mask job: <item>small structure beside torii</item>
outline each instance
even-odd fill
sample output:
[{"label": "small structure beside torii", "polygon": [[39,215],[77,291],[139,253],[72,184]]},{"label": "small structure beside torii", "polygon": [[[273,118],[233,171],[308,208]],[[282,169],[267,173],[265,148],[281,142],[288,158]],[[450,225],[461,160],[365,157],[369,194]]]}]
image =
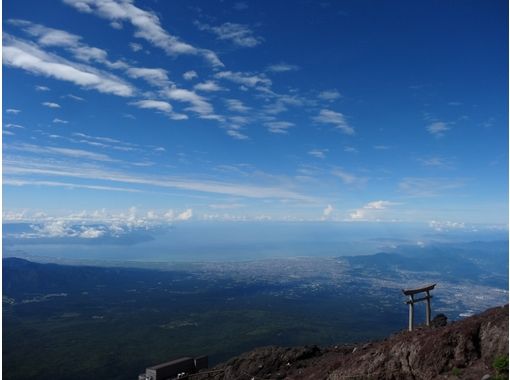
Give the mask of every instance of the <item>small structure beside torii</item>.
[{"label": "small structure beside torii", "polygon": [[[420,288],[410,289],[402,289],[402,293],[410,298],[405,303],[409,305],[409,324],[408,330],[411,331],[413,330],[414,320],[414,304],[417,302],[426,301],[426,325],[430,327],[431,317],[431,310],[430,301],[433,295],[430,295],[430,291],[433,290],[436,284],[432,284]],[[417,293],[426,293],[426,295],[420,298],[414,298]]]}]

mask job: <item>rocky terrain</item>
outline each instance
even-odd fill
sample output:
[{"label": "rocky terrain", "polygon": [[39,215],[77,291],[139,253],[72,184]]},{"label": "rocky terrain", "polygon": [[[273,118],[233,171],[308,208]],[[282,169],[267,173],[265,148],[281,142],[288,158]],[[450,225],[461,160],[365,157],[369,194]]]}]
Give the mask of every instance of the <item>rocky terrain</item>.
[{"label": "rocky terrain", "polygon": [[421,327],[412,332],[403,331],[395,334],[381,341],[351,346],[337,346],[325,348],[309,346],[295,348],[271,347],[259,348],[241,355],[211,369],[209,374],[196,375],[192,378],[226,379],[327,379],[331,380],[352,379],[414,379],[418,380],[445,379],[508,379],[508,305],[490,309],[480,314],[449,324],[442,318],[436,318],[433,328]]}]

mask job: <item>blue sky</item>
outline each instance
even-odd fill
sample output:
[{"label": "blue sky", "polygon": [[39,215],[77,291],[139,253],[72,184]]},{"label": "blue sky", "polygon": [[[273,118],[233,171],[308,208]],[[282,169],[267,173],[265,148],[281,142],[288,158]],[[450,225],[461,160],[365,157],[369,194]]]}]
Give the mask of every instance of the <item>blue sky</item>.
[{"label": "blue sky", "polygon": [[[41,222],[38,234],[100,237],[106,230],[82,226],[100,223],[115,232],[130,226],[150,226],[195,220],[230,221],[261,220],[311,221],[420,222],[435,229],[462,228],[472,225],[508,225],[508,9],[505,1],[390,1],[294,2],[65,0],[48,2],[4,0],[3,22],[3,222]],[[69,225],[82,224],[78,232]]]}]

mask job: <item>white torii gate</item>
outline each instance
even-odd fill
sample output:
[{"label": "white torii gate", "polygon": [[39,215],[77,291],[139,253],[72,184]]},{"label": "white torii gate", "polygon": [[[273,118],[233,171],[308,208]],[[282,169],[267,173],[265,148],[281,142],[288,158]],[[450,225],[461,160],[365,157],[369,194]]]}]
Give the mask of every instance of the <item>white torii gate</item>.
[{"label": "white torii gate", "polygon": [[[410,289],[401,289],[405,296],[409,296],[409,300],[404,303],[409,304],[409,324],[408,330],[411,331],[413,330],[414,318],[414,303],[422,301],[427,301],[426,310],[426,325],[430,327],[431,315],[431,310],[430,301],[432,297],[429,292],[437,285],[433,284],[429,285],[420,288]],[[414,297],[416,293],[426,292],[426,296],[416,299]]]}]

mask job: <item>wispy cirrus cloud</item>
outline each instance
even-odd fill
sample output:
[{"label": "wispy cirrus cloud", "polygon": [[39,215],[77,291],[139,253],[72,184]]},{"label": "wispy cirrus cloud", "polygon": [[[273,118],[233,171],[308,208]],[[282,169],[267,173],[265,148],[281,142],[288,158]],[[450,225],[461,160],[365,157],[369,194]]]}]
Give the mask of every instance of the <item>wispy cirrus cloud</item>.
[{"label": "wispy cirrus cloud", "polygon": [[264,186],[239,183],[225,181],[166,176],[146,176],[131,172],[128,173],[93,167],[89,165],[80,165],[77,161],[73,166],[64,163],[60,164],[29,162],[23,159],[12,159],[6,158],[4,162],[4,178],[14,179],[24,175],[37,176],[76,178],[98,181],[103,181],[141,186],[147,186],[159,188],[166,188],[207,193],[228,195],[247,198],[266,199],[288,199],[312,202],[314,198],[280,186]]},{"label": "wispy cirrus cloud", "polygon": [[223,79],[239,84],[249,87],[262,86],[269,87],[272,83],[270,79],[263,74],[257,74],[242,72],[222,71],[215,74],[215,77],[219,79]]},{"label": "wispy cirrus cloud", "polygon": [[226,134],[233,138],[239,140],[248,140],[249,138],[248,136],[242,133],[236,128],[230,128],[229,130],[228,128]]},{"label": "wispy cirrus cloud", "polygon": [[209,80],[201,83],[196,84],[193,88],[198,91],[210,92],[225,91],[226,89],[220,86],[217,82]]},{"label": "wispy cirrus cloud", "polygon": [[418,161],[424,166],[428,167],[445,168],[445,169],[452,168],[452,164],[450,159],[444,157],[438,156],[430,156],[426,157],[418,158]]},{"label": "wispy cirrus cloud", "polygon": [[81,37],[63,30],[55,29],[44,26],[45,25],[36,24],[26,20],[14,19],[9,19],[7,23],[21,28],[30,35],[37,38],[38,44],[44,46],[74,47],[81,44]]},{"label": "wispy cirrus cloud", "polygon": [[[161,68],[131,67],[126,63],[121,61],[111,62],[107,59],[107,51],[89,46],[81,42],[81,37],[64,31],[46,27],[23,20],[10,20],[11,24],[21,27],[29,34],[38,38],[38,42],[45,46],[58,46],[66,48],[78,59],[86,62],[95,61],[100,62],[111,68],[124,69],[127,75],[134,79],[142,79],[151,85],[159,88],[163,96],[191,104],[185,109],[199,114],[201,118],[219,119],[218,115],[213,115],[213,107],[205,98],[190,90],[178,88],[169,80],[167,71]],[[162,100],[157,105],[155,100],[135,102],[139,107],[155,109],[168,114],[172,119],[177,120],[187,119],[186,115],[179,113],[171,112],[169,102],[165,107]],[[213,82],[201,84],[200,89],[207,91],[219,90],[220,86],[214,86]],[[78,69],[86,67],[90,71],[97,75],[98,70],[89,66],[75,64]],[[103,80],[99,86],[105,87],[108,83]],[[113,76],[102,71],[103,79],[107,76]],[[125,96],[134,95],[134,90],[129,94]]]},{"label": "wispy cirrus cloud", "polygon": [[203,118],[214,119],[219,117],[214,114],[214,109],[211,103],[206,100],[206,98],[200,95],[193,91],[185,89],[174,87],[170,87],[161,91],[161,95],[173,100],[180,102],[188,103],[189,105],[185,110],[191,111],[197,113]]},{"label": "wispy cirrus cloud", "polygon": [[194,23],[199,30],[206,31],[213,33],[218,39],[232,42],[235,45],[241,47],[255,47],[263,42],[263,38],[255,35],[253,31],[246,25],[227,22],[218,26],[214,26],[196,21]]},{"label": "wispy cirrus cloud", "polygon": [[4,125],[5,128],[22,129],[26,128],[25,127],[21,125],[18,124],[8,123]]},{"label": "wispy cirrus cloud", "polygon": [[312,120],[318,123],[329,124],[333,125],[344,133],[348,135],[354,135],[355,131],[347,122],[345,116],[341,113],[326,109],[322,109],[317,116],[313,117]]},{"label": "wispy cirrus cloud", "polygon": [[140,44],[135,42],[131,42],[129,45],[129,46],[134,53],[135,51],[135,53],[140,51],[143,50],[143,46]]},{"label": "wispy cirrus cloud", "polygon": [[324,159],[326,158],[326,155],[329,150],[327,149],[315,149],[308,151],[308,154],[312,156],[317,158]]},{"label": "wispy cirrus cloud", "polygon": [[161,25],[159,17],[153,12],[142,9],[134,5],[133,1],[109,0],[62,0],[67,4],[84,13],[93,14],[117,23],[128,22],[135,28],[135,37],[144,39],[153,45],[163,50],[169,55],[175,56],[184,55],[196,55],[201,56],[207,60],[210,64],[216,67],[220,67],[224,66],[217,54],[210,50],[206,49],[198,48],[188,43],[181,41],[181,39],[167,32]]},{"label": "wispy cirrus cloud", "polygon": [[42,102],[44,103],[40,103],[44,106],[50,108],[60,108],[62,107],[58,104],[53,102]]},{"label": "wispy cirrus cloud", "polygon": [[132,102],[131,104],[136,106],[140,108],[150,109],[154,109],[163,112],[171,112],[173,108],[172,107],[170,103],[164,101],[154,100],[139,100],[141,101]]},{"label": "wispy cirrus cloud", "polygon": [[398,189],[409,196],[414,197],[433,197],[440,196],[452,190],[459,189],[465,185],[466,179],[458,178],[447,178],[429,177],[425,178],[421,177],[406,177],[401,180],[398,185]]},{"label": "wispy cirrus cloud", "polygon": [[137,189],[122,187],[118,187],[86,184],[56,181],[33,180],[29,179],[12,179],[8,178],[3,181],[4,185],[17,186],[35,186],[56,187],[60,187],[69,189],[73,189],[77,188],[94,190],[107,191],[133,192],[141,192],[141,190]]},{"label": "wispy cirrus cloud", "polygon": [[225,99],[225,101],[227,108],[231,111],[235,112],[244,113],[249,112],[250,108],[244,105],[243,102],[237,99]]},{"label": "wispy cirrus cloud", "polygon": [[129,67],[126,72],[132,78],[139,79],[143,79],[153,86],[163,86],[161,87],[167,86],[171,83],[168,77],[167,71],[161,68],[149,68]]},{"label": "wispy cirrus cloud", "polygon": [[82,42],[82,37],[63,30],[51,28],[43,25],[30,22],[26,20],[10,19],[7,24],[13,25],[21,29],[29,35],[37,39],[38,45],[42,47],[60,47],[65,49],[71,53],[75,59],[88,63],[93,62],[98,62],[112,68],[120,69],[128,66],[125,62],[121,61],[111,62],[108,58],[108,54],[106,50],[90,46]]},{"label": "wispy cirrus cloud", "polygon": [[188,70],[190,71],[187,71],[182,75],[185,80],[189,81],[194,79],[198,77],[198,76],[197,72],[193,70]]},{"label": "wispy cirrus cloud", "polygon": [[286,63],[282,62],[280,63],[269,65],[266,69],[266,71],[276,73],[280,73],[299,70],[299,66]]},{"label": "wispy cirrus cloud", "polygon": [[270,121],[263,124],[268,128],[269,132],[277,134],[287,134],[289,129],[295,126],[295,124],[291,122],[285,121]]},{"label": "wispy cirrus cloud", "polygon": [[319,93],[318,98],[323,100],[330,101],[332,101],[341,98],[342,95],[335,89],[331,89],[333,90],[326,90]]},{"label": "wispy cirrus cloud", "polygon": [[12,150],[30,153],[41,154],[47,154],[68,157],[78,159],[86,159],[95,161],[110,162],[115,162],[118,161],[105,154],[92,152],[80,149],[65,148],[63,147],[46,146],[30,144],[13,144],[5,146],[5,149],[8,151]]},{"label": "wispy cirrus cloud", "polygon": [[75,63],[51,53],[44,51],[34,44],[26,41],[21,40],[4,33],[3,62],[5,66],[19,68],[30,72],[36,74],[73,83],[84,88],[90,89],[94,89],[100,92],[126,97],[134,96],[136,90],[134,87],[118,77],[87,65]]},{"label": "wispy cirrus cloud", "polygon": [[437,137],[442,137],[447,131],[451,129],[451,123],[441,122],[443,121],[438,121],[430,124],[426,127],[427,131],[431,134]]},{"label": "wispy cirrus cloud", "polygon": [[175,120],[183,120],[188,119],[188,115],[173,112],[173,108],[171,104],[165,101],[148,99],[144,99],[146,100],[141,100],[130,103],[130,104],[143,109],[150,109],[162,112],[172,119]]},{"label": "wispy cirrus cloud", "polygon": [[76,101],[83,102],[81,101],[85,101],[85,99],[81,97],[77,96],[73,94],[69,94],[65,95],[65,97],[72,99]]},{"label": "wispy cirrus cloud", "polygon": [[366,177],[356,175],[341,168],[336,168],[331,172],[333,176],[340,178],[344,184],[352,186],[360,186],[365,184],[368,180],[368,178]]}]

